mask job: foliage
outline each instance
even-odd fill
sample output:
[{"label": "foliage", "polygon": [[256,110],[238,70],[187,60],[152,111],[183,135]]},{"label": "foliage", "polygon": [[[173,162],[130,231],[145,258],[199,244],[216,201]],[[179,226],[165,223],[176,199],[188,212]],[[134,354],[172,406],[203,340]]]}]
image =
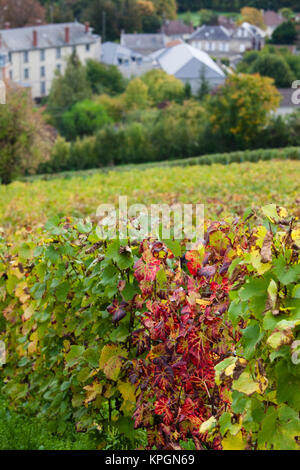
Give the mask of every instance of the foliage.
[{"label": "foliage", "polygon": [[270,42],[274,44],[282,44],[289,45],[294,44],[297,38],[298,33],[294,22],[290,21],[286,21],[277,27],[273,33]]},{"label": "foliage", "polygon": [[93,93],[98,94],[105,93],[109,95],[114,95],[122,93],[125,89],[125,82],[124,78],[119,70],[116,66],[103,64],[94,60],[88,60],[86,65],[86,69],[87,79],[89,82]]},{"label": "foliage", "polygon": [[52,140],[51,129],[44,121],[41,110],[35,109],[31,98],[26,90],[16,87],[9,87],[7,89],[7,97],[6,104],[0,107],[0,181],[5,184],[9,183],[12,179],[24,175],[34,173],[40,163],[48,159],[50,154]]},{"label": "foliage", "polygon": [[64,75],[58,73],[54,79],[51,88],[47,104],[47,110],[51,117],[51,121],[58,130],[63,130],[63,117],[64,113],[70,110],[72,106],[79,102],[90,98],[92,93],[90,85],[87,78],[86,68],[81,63],[77,56],[73,53],[68,59]]},{"label": "foliage", "polygon": [[256,26],[257,26],[262,29],[263,29],[267,28],[265,27],[263,13],[259,10],[255,8],[251,7],[245,7],[241,9],[241,16],[240,23],[245,22],[247,22]]},{"label": "foliage", "polygon": [[[25,414],[21,414],[9,409],[8,403],[2,398],[0,402],[0,450],[92,450],[97,449],[97,442],[93,433],[85,434],[79,433],[75,430],[73,425],[69,423],[64,433],[58,435],[50,429],[51,425],[48,421],[29,416]],[[118,447],[121,447],[121,443],[119,440]]]},{"label": "foliage", "polygon": [[[135,265],[135,276],[139,282],[142,295],[137,300],[139,310],[144,311],[141,321],[142,327],[133,332],[132,341],[137,349],[137,355],[141,357],[146,350],[146,357],[132,361],[130,380],[137,388],[138,398],[136,410],[134,414],[135,427],[147,428],[148,442],[147,449],[181,449],[180,442],[193,438],[196,449],[210,448],[221,448],[218,436],[211,444],[206,441],[206,433],[202,431],[202,423],[213,418],[228,400],[226,389],[216,387],[214,379],[214,365],[231,353],[236,339],[221,318],[228,307],[228,292],[235,279],[229,282],[228,275],[228,268],[236,257],[236,251],[246,247],[245,235],[240,233],[237,225],[230,226],[222,223],[215,223],[207,226],[204,244],[183,254],[183,258],[178,258],[183,248],[178,242],[170,244],[171,252],[162,244],[154,240],[145,240],[141,247],[142,257]],[[182,269],[182,259],[185,259],[186,268]],[[174,260],[174,252],[178,256]]]},{"label": "foliage", "polygon": [[[78,431],[91,431],[98,448],[133,448],[139,445],[151,449],[181,449],[190,444],[191,437],[197,449],[297,449],[300,430],[298,388],[299,318],[299,224],[281,207],[271,204],[262,208],[266,223],[249,222],[256,213],[248,209],[242,219],[231,217],[222,222],[206,222],[203,242],[186,251],[184,243],[150,237],[140,244],[133,240],[138,233],[135,229],[126,239],[112,238],[110,242],[103,240],[103,232],[89,220],[51,218],[42,230],[23,229],[19,242],[13,246],[4,235],[0,241],[0,304],[3,314],[1,327],[7,350],[7,363],[2,369],[3,391],[18,409],[37,414],[38,419],[48,419],[57,431],[64,434],[72,421]],[[147,443],[144,438],[143,429],[147,430]]]},{"label": "foliage", "polygon": [[126,89],[124,99],[126,108],[130,110],[135,109],[146,109],[149,105],[149,101],[148,88],[146,84],[139,78],[135,78],[130,81]]},{"label": "foliage", "polygon": [[93,134],[98,130],[106,125],[110,124],[113,121],[109,117],[103,105],[94,102],[90,100],[85,100],[77,103],[68,111],[63,114],[63,133],[66,138],[70,140]]},{"label": "foliage", "polygon": [[184,85],[180,80],[173,76],[168,74],[162,70],[155,69],[148,72],[141,77],[142,81],[148,86],[148,90],[149,96],[155,106],[156,105],[162,102],[167,101],[171,101],[182,102],[184,95]]},{"label": "foliage", "polygon": [[0,9],[1,13],[0,24],[0,28],[4,29],[8,23],[10,28],[16,28],[23,27],[45,22],[45,9],[43,8],[38,0],[23,0],[20,2],[17,0],[0,0]]},{"label": "foliage", "polygon": [[212,98],[210,105],[211,113],[210,118],[213,128],[213,133],[219,136],[226,145],[230,139],[232,147],[242,149],[249,145],[255,140],[257,135],[268,123],[270,119],[270,111],[276,111],[280,101],[280,96],[273,84],[273,80],[269,78],[256,75],[233,75],[228,77],[224,86],[218,89],[216,96]]},{"label": "foliage", "polygon": [[261,54],[252,64],[250,71],[250,73],[256,74],[260,74],[261,76],[273,78],[276,86],[279,88],[289,88],[294,80],[295,76],[289,66],[286,60],[282,56],[274,54]]},{"label": "foliage", "polygon": [[202,8],[199,12],[199,25],[218,25],[218,17],[217,13],[211,10],[203,9]]},{"label": "foliage", "polygon": [[253,449],[298,450],[300,427],[299,412],[300,408],[299,395],[299,326],[300,298],[299,292],[300,266],[299,252],[300,244],[300,234],[299,225],[294,218],[289,218],[286,210],[271,204],[262,208],[267,222],[262,226],[255,228],[252,233],[252,250],[241,257],[239,265],[247,267],[248,274],[243,284],[231,293],[232,302],[226,316],[236,329],[241,331],[241,338],[235,348],[235,355],[227,358],[216,367],[217,381],[230,386],[232,397],[232,407],[218,418],[218,428],[224,437],[222,442],[223,448]]},{"label": "foliage", "polygon": [[6,340],[8,361],[3,372],[6,384],[2,388],[13,403],[24,409],[37,413],[38,418],[48,419],[59,432],[64,432],[70,420],[76,423],[77,431],[89,430],[98,433],[98,442],[104,447],[110,427],[118,424],[119,432],[127,437],[127,446],[134,446],[140,433],[134,431],[131,421],[131,414],[134,409],[135,395],[122,367],[131,356],[129,338],[134,322],[132,314],[128,313],[136,289],[131,270],[138,247],[129,247],[126,240],[121,242],[117,239],[110,243],[103,242],[98,228],[87,222],[66,219],[60,224],[56,217],[46,224],[46,232],[40,232],[36,243],[30,232],[15,254],[7,250],[6,241],[2,241],[0,250],[1,268],[1,307],[6,323]]}]

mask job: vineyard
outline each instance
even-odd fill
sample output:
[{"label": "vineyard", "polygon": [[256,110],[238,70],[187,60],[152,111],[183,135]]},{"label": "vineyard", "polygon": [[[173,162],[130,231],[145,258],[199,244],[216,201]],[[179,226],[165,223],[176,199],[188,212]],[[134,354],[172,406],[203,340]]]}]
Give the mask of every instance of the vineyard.
[{"label": "vineyard", "polygon": [[[116,435],[115,448],[125,449],[268,450],[298,450],[300,439],[300,346],[300,162],[291,160],[268,161],[162,168],[103,173],[14,183],[0,187],[0,281],[0,338],[6,346],[6,364],[0,368],[2,395],[14,412],[49,420],[58,435],[71,427],[83,436],[91,433],[98,449],[110,449],[107,436]],[[128,196],[128,204],[179,203],[197,203],[205,205],[204,239],[202,244],[191,249],[185,240],[180,242],[149,237],[140,243],[133,238],[104,240],[96,223],[96,209],[102,203],[118,203],[119,195]]]}]

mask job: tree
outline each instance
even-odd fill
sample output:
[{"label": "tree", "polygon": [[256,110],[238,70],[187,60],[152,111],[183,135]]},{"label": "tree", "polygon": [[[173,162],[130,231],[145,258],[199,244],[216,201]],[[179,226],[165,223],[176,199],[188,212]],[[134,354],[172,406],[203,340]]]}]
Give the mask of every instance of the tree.
[{"label": "tree", "polygon": [[161,18],[166,19],[175,19],[176,17],[177,7],[176,0],[153,0],[154,7],[156,12]]},{"label": "tree", "polygon": [[138,109],[144,109],[149,106],[149,102],[148,87],[140,78],[136,78],[131,80],[128,85],[126,90],[124,100],[125,98],[125,103],[127,110]]},{"label": "tree", "polygon": [[144,83],[148,86],[148,90],[149,96],[155,106],[156,105],[164,101],[182,101],[184,96],[184,85],[180,80],[173,76],[168,74],[162,70],[155,69],[148,72],[141,77]]},{"label": "tree", "polygon": [[103,93],[107,93],[113,95],[122,93],[125,89],[125,80],[121,73],[117,67],[112,65],[106,65],[98,62],[94,60],[88,60],[86,65],[87,79],[90,85],[93,92],[98,94]]},{"label": "tree", "polygon": [[254,143],[257,136],[268,123],[271,117],[271,112],[276,110],[280,102],[280,95],[275,87],[272,79],[258,75],[240,75],[232,75],[227,78],[225,85],[219,88],[215,96],[210,99],[209,107],[210,119],[214,138],[218,137],[221,145],[226,148],[231,148],[242,149]]},{"label": "tree", "polygon": [[218,25],[218,15],[214,11],[205,9],[201,9],[199,12],[199,24],[202,25]]},{"label": "tree", "polygon": [[278,26],[273,33],[270,42],[274,44],[280,44],[291,45],[295,43],[298,35],[297,30],[295,25],[296,24],[291,21],[287,21]]},{"label": "tree", "polygon": [[27,90],[14,86],[13,88],[8,86],[7,89],[6,104],[0,106],[0,181],[5,184],[9,183],[16,177],[34,172],[42,161],[49,159],[53,137],[50,127],[45,124],[42,114],[42,110],[35,109],[33,102]]},{"label": "tree", "polygon": [[209,94],[210,90],[210,86],[208,81],[206,78],[205,69],[203,66],[200,73],[200,86],[197,93],[197,96],[200,101],[202,100]]},{"label": "tree", "polygon": [[63,118],[63,133],[66,138],[70,140],[74,140],[78,137],[82,137],[88,135],[92,135],[99,129],[112,122],[103,106],[90,100],[85,100],[75,104],[70,110],[64,113]]},{"label": "tree", "polygon": [[286,8],[281,8],[279,12],[285,19],[290,20],[294,18],[295,16],[295,14],[291,8],[285,7]]},{"label": "tree", "polygon": [[292,83],[296,78],[285,59],[282,56],[274,54],[260,54],[256,60],[255,60],[250,69],[250,73],[257,73],[262,76],[269,77],[273,78],[277,87],[282,88],[286,88],[290,87]]},{"label": "tree", "polygon": [[265,29],[264,19],[263,15],[261,11],[255,8],[249,7],[245,7],[241,9],[241,18],[240,22],[247,22],[256,26],[260,27],[261,29]]},{"label": "tree", "polygon": [[73,105],[80,101],[90,98],[92,93],[90,85],[87,79],[86,68],[81,63],[76,54],[72,54],[68,60],[64,75],[57,74],[53,81],[48,100],[47,109],[51,117],[51,122],[57,127],[58,131],[63,129],[63,123],[62,121],[63,115],[66,111],[70,110]]},{"label": "tree", "polygon": [[41,5],[38,0],[0,0],[0,27],[3,28],[5,27],[5,23],[9,23],[11,28],[15,28],[38,24],[45,23],[45,9]]}]

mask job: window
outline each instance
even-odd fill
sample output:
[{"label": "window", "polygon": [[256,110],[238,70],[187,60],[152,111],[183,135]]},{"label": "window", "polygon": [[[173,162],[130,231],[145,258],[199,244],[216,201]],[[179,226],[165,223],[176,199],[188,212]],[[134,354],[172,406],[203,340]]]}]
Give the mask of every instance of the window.
[{"label": "window", "polygon": [[240,52],[243,52],[241,53],[245,52],[246,48],[245,45],[241,44],[240,47]]},{"label": "window", "polygon": [[61,64],[57,64],[56,67],[56,68],[60,73],[61,71]]},{"label": "window", "polygon": [[45,60],[45,50],[43,49],[41,50],[40,51],[40,60],[43,61]]},{"label": "window", "polygon": [[29,59],[29,55],[28,51],[25,51],[24,54],[24,63],[28,63]]},{"label": "window", "polygon": [[90,44],[86,44],[86,50],[87,52],[90,51]]},{"label": "window", "polygon": [[26,68],[24,70],[24,79],[29,79],[29,70],[30,69]]},{"label": "window", "polygon": [[46,82],[42,81],[41,84],[41,94],[43,97],[46,93]]},{"label": "window", "polygon": [[8,57],[9,63],[13,62],[12,61],[12,54],[13,53],[9,52]]},{"label": "window", "polygon": [[13,80],[13,72],[11,69],[9,72],[9,76],[10,80]]},{"label": "window", "polygon": [[59,59],[61,58],[61,48],[57,48],[56,51],[56,58]]},{"label": "window", "polygon": [[72,46],[72,52],[75,53],[76,53],[76,46]]},{"label": "window", "polygon": [[41,77],[45,77],[45,66],[42,66],[40,70]]}]

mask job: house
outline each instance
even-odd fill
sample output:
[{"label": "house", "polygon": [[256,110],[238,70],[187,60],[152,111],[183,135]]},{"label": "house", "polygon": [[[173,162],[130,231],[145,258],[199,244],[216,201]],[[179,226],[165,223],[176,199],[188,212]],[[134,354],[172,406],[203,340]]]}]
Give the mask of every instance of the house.
[{"label": "house", "polygon": [[235,28],[236,28],[236,24],[234,20],[232,18],[225,16],[221,15],[219,16],[218,17],[218,25],[221,26],[222,26],[230,32],[232,33]]},{"label": "house", "polygon": [[117,66],[122,74],[127,78],[134,76],[139,76],[146,72],[152,68],[151,62],[147,61],[140,53],[135,52],[128,48],[116,43],[110,42],[106,42],[102,44],[100,61],[105,64]]},{"label": "house", "polygon": [[248,22],[230,31],[222,26],[211,26],[203,25],[191,35],[188,41],[192,46],[198,49],[203,50],[213,56],[222,58],[225,57],[231,58],[244,53],[248,50],[255,49],[260,49],[262,45],[262,39],[256,30],[249,27]]},{"label": "house", "polygon": [[75,23],[69,23],[51,24],[20,28],[0,30],[0,72],[2,78],[9,79],[19,85],[25,87],[31,88],[32,98],[38,99],[49,94],[51,86],[56,70],[63,72],[66,65],[66,58],[75,51],[81,62],[91,59],[99,60],[101,52],[101,40],[100,36],[94,34],[88,23],[85,24]]},{"label": "house", "polygon": [[133,34],[129,34],[122,32],[120,39],[120,45],[129,49],[144,56],[146,56],[152,53],[161,49],[165,48],[167,44],[170,40],[164,33],[148,34],[139,34],[135,33]]},{"label": "house", "polygon": [[263,12],[264,23],[266,26],[266,31],[268,36],[272,36],[273,33],[275,29],[279,26],[285,21],[286,21],[282,16],[282,15],[271,10],[268,10]]},{"label": "house", "polygon": [[189,83],[191,86],[193,94],[197,92],[201,83],[201,76],[203,73],[211,88],[218,86],[224,83],[226,77],[222,70],[212,59],[208,54],[186,43],[182,43],[173,47],[165,48],[152,54],[149,58],[151,57],[153,61],[159,68],[181,80],[184,84]]},{"label": "house", "polygon": [[188,25],[179,20],[166,20],[161,28],[161,33],[164,34],[172,40],[181,39],[185,40],[186,39],[193,33],[194,29],[193,25],[191,24]]}]

